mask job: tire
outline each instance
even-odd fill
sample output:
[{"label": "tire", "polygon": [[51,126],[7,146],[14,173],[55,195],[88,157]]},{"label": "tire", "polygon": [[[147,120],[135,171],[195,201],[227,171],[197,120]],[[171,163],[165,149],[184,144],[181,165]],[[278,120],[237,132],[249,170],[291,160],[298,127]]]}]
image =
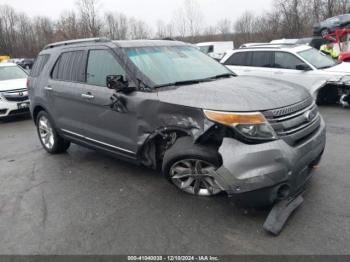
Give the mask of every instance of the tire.
[{"label": "tire", "polygon": [[48,153],[53,154],[58,154],[66,152],[70,145],[70,141],[68,141],[62,138],[57,132],[54,127],[53,122],[47,112],[43,111],[40,111],[37,116],[36,119],[36,124],[38,136],[41,143],[44,148]]},{"label": "tire", "polygon": [[211,146],[206,146],[195,144],[194,145],[192,137],[183,137],[178,139],[172,147],[166,151],[163,161],[162,172],[169,182],[173,184],[183,191],[192,195],[203,196],[213,196],[218,194],[222,191],[216,182],[214,178],[210,176],[210,172],[215,170],[221,166],[222,160],[216,148]]}]

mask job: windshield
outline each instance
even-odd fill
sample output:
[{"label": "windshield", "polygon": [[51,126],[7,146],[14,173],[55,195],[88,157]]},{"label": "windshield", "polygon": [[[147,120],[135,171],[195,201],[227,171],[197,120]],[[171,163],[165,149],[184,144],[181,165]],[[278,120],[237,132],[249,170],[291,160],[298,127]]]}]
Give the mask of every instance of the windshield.
[{"label": "windshield", "polygon": [[196,48],[188,46],[168,46],[164,47],[150,47],[128,48],[126,50],[128,56],[135,65],[149,78],[158,86],[181,82],[206,79],[225,74],[233,74],[233,73],[220,64],[198,50]]},{"label": "windshield", "polygon": [[212,53],[214,49],[212,45],[208,45],[210,46],[198,46],[199,50],[204,53],[207,54]]},{"label": "windshield", "polygon": [[335,60],[313,48],[297,53],[308,62],[318,69],[322,69],[332,67],[338,64]]},{"label": "windshield", "polygon": [[27,78],[27,75],[23,70],[16,66],[0,66],[0,81],[11,80],[18,79],[22,79]]}]

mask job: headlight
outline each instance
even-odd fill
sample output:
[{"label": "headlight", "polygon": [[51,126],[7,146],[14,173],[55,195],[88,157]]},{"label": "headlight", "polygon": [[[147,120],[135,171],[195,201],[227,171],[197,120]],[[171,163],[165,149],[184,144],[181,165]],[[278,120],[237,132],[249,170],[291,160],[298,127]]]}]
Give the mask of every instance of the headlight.
[{"label": "headlight", "polygon": [[274,140],[278,138],[274,130],[263,115],[259,112],[249,113],[240,113],[222,112],[216,111],[204,110],[204,115],[210,120],[234,128],[238,133],[246,138],[256,140]]}]

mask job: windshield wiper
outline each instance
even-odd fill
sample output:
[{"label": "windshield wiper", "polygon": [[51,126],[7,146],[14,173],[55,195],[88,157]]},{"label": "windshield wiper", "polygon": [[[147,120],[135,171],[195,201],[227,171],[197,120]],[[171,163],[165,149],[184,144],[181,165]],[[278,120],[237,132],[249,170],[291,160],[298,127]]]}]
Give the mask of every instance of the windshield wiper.
[{"label": "windshield wiper", "polygon": [[233,73],[223,73],[225,74],[220,74],[210,78],[211,79],[227,78],[234,76],[237,76]]},{"label": "windshield wiper", "polygon": [[172,86],[177,86],[186,85],[197,84],[201,82],[203,82],[203,80],[188,80],[184,81],[179,81],[171,83],[164,84],[162,85],[158,85],[154,87],[157,88]]},{"label": "windshield wiper", "polygon": [[171,83],[160,85],[155,86],[155,88],[159,88],[171,86],[178,86],[187,85],[198,84],[204,82],[208,82],[217,79],[222,78],[226,78],[231,77],[236,75],[232,73],[224,73],[226,74],[222,74],[207,78],[203,79],[191,80],[179,81]]}]

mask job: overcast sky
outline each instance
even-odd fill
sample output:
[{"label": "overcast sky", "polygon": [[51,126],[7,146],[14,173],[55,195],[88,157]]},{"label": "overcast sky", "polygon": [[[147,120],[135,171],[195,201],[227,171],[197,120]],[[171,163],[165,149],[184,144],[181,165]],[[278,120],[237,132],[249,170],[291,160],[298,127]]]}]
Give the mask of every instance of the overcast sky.
[{"label": "overcast sky", "polygon": [[[122,12],[129,16],[133,16],[142,19],[148,23],[154,28],[158,19],[169,21],[171,18],[174,10],[181,6],[184,0],[99,0],[101,10],[103,11],[108,10]],[[201,7],[201,11],[205,17],[206,25],[215,25],[217,21],[223,18],[228,18],[234,21],[238,17],[246,10],[250,10],[256,13],[260,13],[268,9],[272,1],[273,0],[198,0]],[[22,11],[31,16],[34,15],[46,15],[53,18],[57,18],[62,11],[67,10],[72,10],[76,9],[76,0],[58,0],[54,1],[48,0],[0,0],[0,4],[8,4],[15,8],[18,11]]]}]

